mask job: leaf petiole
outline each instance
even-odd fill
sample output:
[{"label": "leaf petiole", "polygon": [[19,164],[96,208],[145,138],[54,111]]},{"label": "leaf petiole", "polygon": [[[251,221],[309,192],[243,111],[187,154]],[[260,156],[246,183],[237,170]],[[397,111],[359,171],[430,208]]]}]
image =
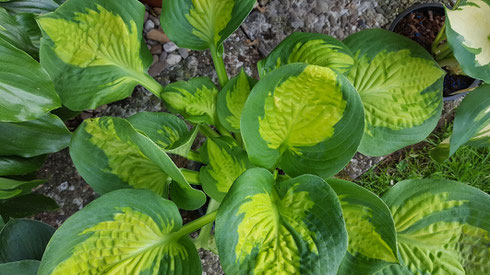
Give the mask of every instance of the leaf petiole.
[{"label": "leaf petiole", "polygon": [[229,79],[228,76],[222,56],[218,51],[216,47],[217,46],[211,45],[210,50],[212,58],[218,77],[219,82],[222,88],[225,86]]}]

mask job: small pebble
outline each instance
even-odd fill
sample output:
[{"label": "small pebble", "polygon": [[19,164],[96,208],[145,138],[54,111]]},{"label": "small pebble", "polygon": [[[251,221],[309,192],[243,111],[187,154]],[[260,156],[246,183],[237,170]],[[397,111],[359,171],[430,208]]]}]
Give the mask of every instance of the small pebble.
[{"label": "small pebble", "polygon": [[149,76],[155,77],[159,75],[165,68],[166,67],[166,63],[163,61],[159,61],[151,66],[148,72],[151,75]]},{"label": "small pebble", "polygon": [[[146,35],[146,37],[150,40],[157,41],[162,43],[166,43],[171,41],[170,40],[166,34],[161,31],[156,29],[151,29]],[[149,40],[148,42],[150,42]]]},{"label": "small pebble", "polygon": [[152,64],[154,64],[159,61],[159,56],[157,55],[153,55],[153,60]]},{"label": "small pebble", "polygon": [[158,45],[153,45],[150,50],[151,54],[156,55],[160,55],[162,52],[162,45],[160,44],[156,44]]},{"label": "small pebble", "polygon": [[64,181],[66,182],[62,182],[58,187],[58,190],[63,191],[67,189],[68,189],[68,182]]},{"label": "small pebble", "polygon": [[171,65],[175,65],[179,63],[182,59],[182,57],[180,55],[176,54],[170,54],[168,55],[166,60],[167,64]]},{"label": "small pebble", "polygon": [[163,51],[160,55],[159,61],[160,60],[161,61],[165,61],[167,57],[168,53],[167,55],[167,52]]},{"label": "small pebble", "polygon": [[184,48],[180,48],[178,51],[179,53],[182,57],[182,58],[186,59],[189,55],[189,50]]},{"label": "small pebble", "polygon": [[147,32],[155,28],[155,25],[153,21],[151,20],[147,20],[145,23],[144,27],[144,31]]},{"label": "small pebble", "polygon": [[160,24],[159,18],[156,17],[152,15],[150,15],[149,18],[154,24],[155,26],[159,26]]},{"label": "small pebble", "polygon": [[168,42],[163,45],[163,49],[167,52],[172,52],[178,49],[177,45],[173,42]]}]

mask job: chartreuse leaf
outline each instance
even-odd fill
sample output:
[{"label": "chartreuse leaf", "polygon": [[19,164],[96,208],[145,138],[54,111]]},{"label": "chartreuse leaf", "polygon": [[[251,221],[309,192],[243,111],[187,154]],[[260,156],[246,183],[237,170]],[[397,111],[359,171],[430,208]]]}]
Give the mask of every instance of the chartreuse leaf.
[{"label": "chartreuse leaf", "polygon": [[58,3],[52,0],[10,0],[6,1],[0,1],[0,6],[12,13],[26,13],[43,14],[54,11],[58,8]]},{"label": "chartreuse leaf", "polygon": [[161,92],[161,86],[147,74],[147,69],[151,63],[151,56],[147,48],[142,42],[142,30],[145,8],[139,1],[133,0],[126,1],[123,6],[116,0],[69,0],[59,7],[55,12],[44,15],[37,19],[43,33],[40,52],[41,63],[51,76],[64,105],[73,110],[81,110],[91,108],[125,98],[130,95],[137,84],[141,84],[157,95]]},{"label": "chartreuse leaf", "polygon": [[240,131],[240,122],[242,111],[249,94],[250,94],[251,90],[257,81],[247,75],[243,69],[239,72],[239,75],[231,79],[218,94],[217,101],[217,113],[220,123],[229,131],[239,133]]},{"label": "chartreuse leaf", "polygon": [[340,200],[349,238],[349,242],[347,251],[339,270],[339,274],[372,274],[384,267],[398,262],[397,255],[397,247],[395,226],[389,209],[386,205],[379,197],[365,189],[351,182],[332,178],[326,181],[333,188]]},{"label": "chartreuse leaf", "polygon": [[363,108],[358,94],[344,76],[326,67],[296,63],[280,67],[267,75],[258,82],[253,89],[245,105],[241,120],[241,128],[246,148],[252,163],[269,169],[274,167],[278,164],[287,174],[294,176],[306,173],[316,174],[322,177],[329,177],[342,169],[349,161],[357,149],[363,132]]},{"label": "chartreuse leaf", "polygon": [[419,45],[409,39],[385,30],[376,29],[374,30],[365,30],[349,36],[344,42],[354,53],[355,64],[347,76],[360,95],[365,109],[365,132],[359,150],[363,154],[376,156],[388,154],[396,150],[423,140],[436,126],[442,110],[442,86],[445,73],[432,58],[428,52]]},{"label": "chartreuse leaf", "polygon": [[172,178],[179,183],[175,188],[182,191],[170,196],[181,207],[187,209],[197,209],[205,202],[204,194],[197,190],[192,189],[176,166],[160,147],[145,136],[139,133],[125,119],[109,117],[102,117],[87,120],[77,129],[70,147],[70,155],[79,173],[96,192],[102,194],[118,189],[127,188],[148,189],[165,198],[169,196],[169,185]]},{"label": "chartreuse leaf", "polygon": [[10,219],[5,226],[0,232],[0,263],[4,263],[25,260],[41,260],[43,253],[48,242],[55,231],[55,229],[49,225],[35,220],[25,219]]},{"label": "chartreuse leaf", "polygon": [[391,210],[397,231],[398,247],[401,262],[414,274],[490,274],[489,252],[490,240],[489,236],[490,224],[490,195],[462,183],[446,180],[424,179],[422,180],[406,180],[398,183],[384,195],[383,199]]},{"label": "chartreuse leaf", "polygon": [[295,32],[282,41],[269,55],[266,59],[262,60],[258,63],[258,67],[259,75],[262,77],[273,70],[280,66],[296,62],[300,62],[304,63],[332,68],[339,72],[344,73],[348,72],[354,62],[351,51],[346,45],[332,37],[324,34],[314,33],[307,33]]},{"label": "chartreuse leaf", "polygon": [[128,118],[128,120],[134,128],[140,131],[150,138],[155,143],[167,152],[180,155],[186,158],[198,132],[198,127],[196,127],[190,132],[185,122],[185,121],[172,114],[160,112],[140,112]]},{"label": "chartreuse leaf", "polygon": [[[43,116],[48,112],[61,106],[61,102],[47,73],[33,58],[23,51],[15,47],[3,39],[0,30],[0,122],[19,122],[37,119]],[[0,18],[2,13],[0,9]]]},{"label": "chartreuse leaf", "polygon": [[68,146],[71,138],[71,134],[62,121],[57,116],[50,114],[46,114],[38,119],[29,121],[10,123],[0,122],[0,146],[0,155],[7,156],[14,155],[24,157],[32,157],[59,151]]},{"label": "chartreuse leaf", "polygon": [[490,83],[490,19],[488,15],[490,12],[490,0],[465,0],[454,10],[446,9],[446,31],[447,39],[455,57],[460,65],[464,73],[474,78],[480,79]]},{"label": "chartreuse leaf", "polygon": [[33,275],[37,275],[38,268],[40,263],[40,261],[36,260],[21,260],[23,261],[12,262],[1,264],[0,265],[0,274],[12,274]]},{"label": "chartreuse leaf", "polygon": [[4,8],[0,7],[0,38],[2,38],[17,48],[21,50],[26,52],[34,58],[39,58],[38,53],[39,49],[35,47],[27,31],[20,23],[16,21],[16,18],[8,13]]},{"label": "chartreuse leaf", "polygon": [[490,84],[484,84],[477,88],[467,95],[461,103],[456,113],[454,121],[453,132],[450,141],[450,156],[461,146],[466,143],[477,146],[486,146],[490,145]]},{"label": "chartreuse leaf", "polygon": [[41,156],[30,158],[24,158],[13,156],[0,156],[0,176],[4,176],[23,175],[28,174],[37,170],[40,168],[46,156]]},{"label": "chartreuse leaf", "polygon": [[33,188],[45,182],[45,180],[38,180],[26,181],[16,180],[5,178],[0,177],[0,200],[8,199],[14,197],[23,195],[31,192]]},{"label": "chartreuse leaf", "polygon": [[45,251],[39,270],[39,274],[72,274],[76,273],[95,274],[201,274],[201,265],[197,251],[189,237],[179,231],[182,226],[182,220],[177,208],[173,202],[166,200],[147,190],[136,190],[126,189],[112,192],[101,197],[70,217],[54,234]]},{"label": "chartreuse leaf", "polygon": [[181,47],[197,50],[204,50],[208,48],[218,48],[228,36],[229,36],[239,27],[242,22],[251,11],[256,1],[253,0],[164,0],[162,6],[161,23],[163,29],[170,39]]},{"label": "chartreuse leaf", "polygon": [[339,202],[335,193],[321,178],[311,175],[305,175],[277,183],[270,172],[262,168],[252,168],[243,173],[235,182],[224,199],[218,211],[216,222],[216,239],[221,263],[226,274],[336,274],[347,247],[347,236]]},{"label": "chartreuse leaf", "polygon": [[217,120],[216,111],[216,100],[218,92],[213,82],[207,77],[192,78],[188,81],[180,81],[169,84],[165,87],[161,97],[168,105],[172,111],[179,113],[191,122],[198,123],[214,124]]},{"label": "chartreuse leaf", "polygon": [[232,138],[226,137],[221,137],[217,138],[209,138],[201,150],[201,157],[207,165],[202,167],[199,174],[199,179],[205,192],[212,198],[220,202],[221,202],[224,197],[235,180],[246,170],[250,167],[246,152],[234,142]]}]

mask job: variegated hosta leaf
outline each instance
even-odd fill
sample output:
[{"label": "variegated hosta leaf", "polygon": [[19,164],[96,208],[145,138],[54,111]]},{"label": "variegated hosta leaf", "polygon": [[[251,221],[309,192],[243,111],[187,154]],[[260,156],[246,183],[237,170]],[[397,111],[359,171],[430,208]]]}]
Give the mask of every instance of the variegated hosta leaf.
[{"label": "variegated hosta leaf", "polygon": [[481,79],[486,82],[490,82],[490,13],[490,0],[466,0],[455,10],[446,9],[446,33],[449,45],[451,46],[454,55],[461,67],[464,73],[474,78]]},{"label": "variegated hosta leaf", "polygon": [[258,82],[253,89],[245,105],[241,120],[241,130],[249,157],[252,163],[271,169],[278,164],[288,174],[293,176],[309,173],[318,175],[325,178],[333,175],[342,169],[349,161],[357,149],[364,129],[362,104],[356,91],[343,75],[337,73],[330,68],[299,63],[295,63],[280,67],[267,75]]},{"label": "variegated hosta leaf", "polygon": [[182,226],[182,220],[177,208],[173,202],[164,199],[147,190],[135,190],[128,189],[111,192],[99,198],[72,216],[56,231],[48,245],[42,259],[38,274],[135,274],[183,274],[188,275],[201,274],[201,265],[197,251],[189,237],[178,233]]},{"label": "variegated hosta leaf", "polygon": [[456,113],[454,121],[453,132],[450,141],[450,156],[461,146],[466,143],[475,146],[490,146],[490,84],[483,84],[483,85],[470,92],[461,103]]},{"label": "variegated hosta leaf", "polygon": [[47,14],[37,19],[43,31],[40,53],[41,63],[51,76],[64,105],[73,110],[80,110],[94,108],[100,105],[122,99],[130,95],[137,84],[141,84],[157,95],[161,92],[161,86],[146,73],[152,59],[147,47],[142,42],[142,30],[145,8],[141,3],[135,0],[127,0],[122,6],[119,0],[68,0],[53,13]]},{"label": "variegated hosta leaf", "polygon": [[132,116],[127,119],[133,126],[136,129],[142,132],[147,136],[155,143],[168,153],[177,154],[186,157],[198,133],[198,126],[191,131],[188,128],[185,121],[172,114],[160,112],[141,112]]},{"label": "variegated hosta leaf", "polygon": [[205,192],[214,199],[221,202],[224,197],[235,180],[246,170],[250,167],[250,166],[246,152],[234,142],[232,138],[226,137],[219,137],[221,138],[207,139],[206,145],[201,148],[201,157],[207,165],[202,167],[199,174],[200,181]]},{"label": "variegated hosta leaf", "polygon": [[253,8],[256,0],[164,0],[162,5],[161,24],[164,31],[170,38],[174,42],[181,47],[197,50],[204,50],[208,48],[218,48],[228,36],[232,34],[240,25]]},{"label": "variegated hosta leaf", "polygon": [[37,59],[39,56],[39,50],[33,43],[26,28],[16,21],[16,17],[8,13],[4,8],[0,7],[0,38],[4,39],[17,48],[28,53],[28,54]]},{"label": "variegated hosta leaf", "polygon": [[490,196],[482,191],[464,184],[447,180],[425,179],[421,180],[407,180],[398,183],[382,197],[392,212],[397,234],[399,254],[402,262],[413,274],[490,274],[489,248],[490,244],[489,232],[490,228]]},{"label": "variegated hosta leaf", "polygon": [[216,222],[216,239],[221,263],[226,274],[336,274],[347,247],[347,236],[339,202],[335,193],[321,178],[311,175],[305,175],[277,183],[270,172],[262,168],[253,168],[245,172],[237,179],[224,199],[218,211]]},{"label": "variegated hosta leaf", "polygon": [[165,87],[161,97],[168,105],[172,111],[179,113],[185,117],[188,120],[195,123],[215,124],[217,120],[216,111],[216,100],[218,92],[213,82],[207,77],[192,78],[188,81],[182,81],[171,83]]},{"label": "variegated hosta leaf", "polygon": [[258,63],[258,70],[261,78],[271,71],[280,66],[296,62],[302,62],[312,65],[316,65],[328,67],[342,73],[348,72],[352,66],[354,62],[351,51],[346,45],[332,37],[327,35],[315,33],[307,33],[295,32],[282,41],[269,55],[266,59],[262,60]]},{"label": "variegated hosta leaf", "polygon": [[333,188],[340,200],[349,240],[347,252],[340,267],[338,274],[371,274],[387,266],[398,262],[397,255],[397,246],[395,226],[389,209],[386,205],[379,197],[365,189],[351,182],[332,178],[327,180],[328,184]]},{"label": "variegated hosta leaf", "polygon": [[68,146],[71,138],[71,134],[59,117],[51,114],[46,114],[38,119],[28,121],[12,123],[0,122],[0,151],[0,155],[5,156],[9,156],[13,155],[27,158],[55,152],[59,151]]},{"label": "variegated hosta leaf", "polygon": [[411,40],[400,35],[380,29],[374,30],[365,30],[349,36],[344,42],[353,51],[355,62],[348,76],[351,82],[357,90],[361,97],[365,112],[365,132],[359,150],[363,154],[376,156],[388,154],[399,149],[423,140],[436,126],[442,110],[442,89],[444,73],[426,50]]},{"label": "variegated hosta leaf", "polygon": [[220,123],[229,131],[239,133],[240,131],[240,121],[243,108],[251,90],[257,81],[247,75],[243,69],[239,72],[239,75],[231,79],[218,94],[217,101],[217,113]]},{"label": "variegated hosta leaf", "polygon": [[[0,122],[19,122],[37,119],[45,115],[50,111],[61,106],[60,100],[48,75],[38,62],[26,53],[20,50],[2,38],[1,30],[0,32]],[[2,23],[0,20],[0,30]],[[0,9],[0,18],[2,13]]]},{"label": "variegated hosta leaf", "polygon": [[178,182],[177,188],[183,189],[176,195],[170,197],[183,209],[197,209],[205,202],[204,194],[200,191],[192,189],[185,179],[180,171],[162,149],[148,138],[139,133],[125,119],[106,117],[86,120],[76,131],[70,149],[70,155],[79,173],[96,192],[102,194],[118,189],[127,188],[148,189],[165,198],[169,196],[169,185],[172,178]]},{"label": "variegated hosta leaf", "polygon": [[5,199],[13,198],[14,197],[23,195],[31,192],[33,188],[45,182],[45,180],[34,180],[28,181],[16,180],[5,178],[0,177],[0,200]]}]

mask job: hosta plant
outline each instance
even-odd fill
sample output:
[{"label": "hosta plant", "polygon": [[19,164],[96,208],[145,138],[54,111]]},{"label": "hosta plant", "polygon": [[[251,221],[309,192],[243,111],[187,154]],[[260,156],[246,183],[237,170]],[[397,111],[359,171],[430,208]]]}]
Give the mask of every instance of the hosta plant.
[{"label": "hosta plant", "polygon": [[482,80],[483,84],[474,89],[466,96],[456,112],[452,136],[444,141],[431,153],[436,160],[442,161],[449,157],[462,145],[469,145],[477,147],[490,146],[490,84],[490,39],[490,20],[488,16],[490,9],[490,0],[466,0],[457,2],[453,10],[446,8],[446,19],[445,26],[441,31],[433,46],[436,58],[440,60],[440,64],[453,64],[452,68],[457,67],[460,73]]},{"label": "hosta plant", "polygon": [[[487,194],[461,183],[442,180],[410,180],[399,183],[381,198],[352,183],[333,178],[350,160],[357,151],[370,155],[384,155],[424,139],[436,125],[442,106],[442,81],[444,73],[424,49],[404,37],[382,30],[366,30],[353,35],[342,42],[323,34],[295,33],[287,38],[266,58],[259,63],[260,81],[242,72],[228,80],[223,60],[223,42],[241,23],[253,7],[255,0],[233,1],[164,0],[162,9],[161,25],[170,38],[180,46],[198,50],[209,49],[216,66],[219,86],[206,76],[162,86],[146,73],[152,59],[142,39],[144,6],[135,0],[126,1],[124,5],[115,0],[68,0],[55,11],[36,18],[42,32],[40,59],[64,105],[74,110],[82,110],[127,97],[136,85],[142,85],[165,102],[170,111],[179,114],[141,112],[128,118],[100,117],[85,120],[75,132],[70,145],[70,154],[79,173],[102,196],[68,219],[54,234],[47,246],[37,274],[202,274],[197,247],[216,251],[226,274],[310,274],[437,273],[470,274],[490,272],[488,261],[489,199]],[[177,167],[169,155],[177,155],[203,164],[199,172]],[[205,216],[184,224],[179,209],[196,210],[207,203]],[[207,138],[198,149],[193,146],[199,133]],[[198,238],[189,238],[194,231],[199,231]]]},{"label": "hosta plant", "polygon": [[0,138],[0,214],[6,221],[11,217],[18,218],[34,214],[46,210],[51,210],[57,207],[56,203],[48,197],[31,193],[32,188],[44,182],[43,180],[35,180],[35,171],[39,169],[47,153],[52,153],[60,150],[68,146],[71,135],[59,117],[53,114],[61,109],[61,101],[47,72],[39,63],[39,48],[41,32],[35,19],[36,16],[55,10],[59,5],[51,0],[44,1],[0,1],[0,130],[2,134]]}]

